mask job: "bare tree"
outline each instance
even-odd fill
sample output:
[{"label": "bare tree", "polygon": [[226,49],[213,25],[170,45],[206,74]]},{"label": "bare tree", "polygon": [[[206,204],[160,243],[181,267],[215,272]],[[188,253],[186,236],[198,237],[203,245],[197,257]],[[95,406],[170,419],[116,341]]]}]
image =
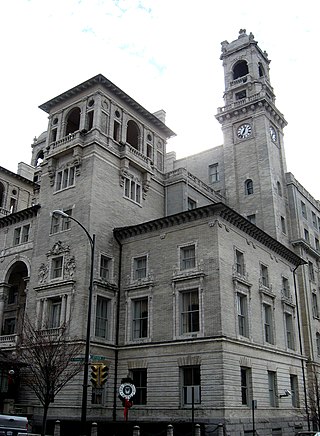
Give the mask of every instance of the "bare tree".
[{"label": "bare tree", "polygon": [[320,429],[320,380],[319,373],[320,369],[319,366],[313,363],[309,362],[309,370],[311,377],[309,378],[308,389],[308,403],[311,414],[311,417],[314,428]]},{"label": "bare tree", "polygon": [[68,336],[68,326],[66,325],[58,329],[53,329],[39,330],[34,327],[29,319],[25,318],[22,340],[19,347],[19,361],[24,365],[21,372],[21,382],[28,386],[32,390],[39,400],[43,407],[43,413],[42,430],[41,435],[45,435],[46,429],[48,410],[55,397],[62,389],[74,376],[80,372],[83,366],[83,362],[79,355],[83,348],[83,344],[78,341],[70,340]]}]

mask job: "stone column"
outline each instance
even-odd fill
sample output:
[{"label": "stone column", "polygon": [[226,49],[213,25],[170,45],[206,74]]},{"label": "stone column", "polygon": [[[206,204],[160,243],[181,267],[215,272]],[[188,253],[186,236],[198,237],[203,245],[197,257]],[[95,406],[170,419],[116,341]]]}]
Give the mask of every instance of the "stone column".
[{"label": "stone column", "polygon": [[61,306],[61,313],[60,322],[60,326],[64,324],[66,321],[66,307],[67,295],[63,295],[62,297]]},{"label": "stone column", "polygon": [[43,329],[47,328],[48,314],[48,301],[46,297],[43,301],[42,310],[42,315],[41,328]]}]

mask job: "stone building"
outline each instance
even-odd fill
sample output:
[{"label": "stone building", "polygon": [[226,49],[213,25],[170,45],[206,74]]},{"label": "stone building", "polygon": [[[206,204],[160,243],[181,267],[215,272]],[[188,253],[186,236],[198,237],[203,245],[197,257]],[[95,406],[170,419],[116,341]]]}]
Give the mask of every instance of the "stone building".
[{"label": "stone building", "polygon": [[[0,317],[2,328],[0,343],[3,357],[14,352],[23,324],[24,314],[35,320],[35,327],[53,335],[66,321],[70,326],[70,338],[85,342],[90,268],[90,245],[83,229],[72,220],[51,213],[58,209],[80,222],[96,239],[91,337],[91,359],[105,362],[109,368],[108,383],[101,389],[90,387],[88,399],[88,421],[109,422],[122,420],[122,405],[117,396],[122,378],[131,377],[137,390],[130,417],[134,422],[158,425],[165,422],[190,423],[192,414],[203,427],[204,434],[214,434],[218,424],[223,424],[228,435],[244,435],[252,431],[252,407],[256,405],[255,426],[260,435],[294,434],[295,430],[312,425],[317,414],[315,380],[320,361],[319,258],[320,205],[286,169],[283,130],[287,123],[275,104],[275,94],[270,82],[268,54],[260,49],[253,35],[240,30],[239,37],[231,43],[223,41],[221,58],[225,75],[224,107],[218,109],[217,117],[224,134],[224,145],[178,160],[174,152],[166,153],[166,142],[175,133],[165,125],[165,111],[151,113],[102,75],[98,75],[39,106],[49,115],[48,129],[33,141],[31,165],[20,164],[17,175],[0,167]],[[79,421],[83,378],[80,373],[56,398],[50,409],[50,419]],[[19,410],[39,419],[41,407],[23,386],[8,395],[7,377],[8,365],[4,358],[1,364],[2,411]]]}]

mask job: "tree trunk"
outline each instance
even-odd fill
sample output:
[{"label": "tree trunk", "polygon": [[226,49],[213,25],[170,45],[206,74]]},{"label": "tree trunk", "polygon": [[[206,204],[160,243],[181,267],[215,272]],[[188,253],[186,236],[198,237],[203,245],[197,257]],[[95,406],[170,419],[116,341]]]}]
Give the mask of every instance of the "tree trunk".
[{"label": "tree trunk", "polygon": [[50,403],[45,403],[43,407],[43,414],[42,427],[41,436],[45,436],[46,432],[47,420],[47,416]]}]

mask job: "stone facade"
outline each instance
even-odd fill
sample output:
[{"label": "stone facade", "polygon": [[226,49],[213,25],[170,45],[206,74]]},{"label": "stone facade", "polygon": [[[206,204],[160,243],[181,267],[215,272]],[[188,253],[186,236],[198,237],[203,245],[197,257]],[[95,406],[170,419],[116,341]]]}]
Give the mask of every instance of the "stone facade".
[{"label": "stone facade", "polygon": [[[131,376],[138,390],[129,417],[136,422],[190,422],[194,403],[194,416],[208,434],[221,423],[228,435],[242,435],[252,430],[252,405],[256,404],[256,428],[261,435],[280,434],[289,435],[311,423],[316,413],[309,395],[314,395],[314,375],[320,363],[320,316],[318,310],[320,205],[286,170],[283,136],[286,121],[275,105],[275,96],[270,80],[268,55],[260,49],[253,36],[241,30],[237,40],[221,44],[225,81],[225,106],[218,109],[217,117],[224,134],[224,145],[178,160],[173,152],[166,154],[166,141],[173,133],[164,123],[164,110],[152,114],[100,74],[39,106],[49,114],[48,130],[33,140],[31,166],[20,164],[18,175],[0,167],[0,192],[2,217],[0,221],[0,319],[2,327],[0,345],[4,354],[11,355],[21,334],[24,313],[34,320],[36,328],[53,333],[67,322],[70,326],[70,338],[85,342],[91,256],[88,238],[76,219],[96,239],[90,355],[109,366],[108,382],[100,392],[90,387],[88,399],[88,421],[121,420],[122,406],[117,396],[121,379]],[[79,420],[83,379],[81,373],[59,394],[50,408],[50,419]],[[1,393],[2,411],[20,409],[37,420],[41,412],[38,401],[21,385],[18,391],[8,397],[5,387]],[[7,378],[8,364],[1,362],[1,381]],[[74,219],[68,219],[51,213],[60,209]],[[10,209],[13,189],[19,201]],[[35,181],[30,181],[30,167]]]}]

